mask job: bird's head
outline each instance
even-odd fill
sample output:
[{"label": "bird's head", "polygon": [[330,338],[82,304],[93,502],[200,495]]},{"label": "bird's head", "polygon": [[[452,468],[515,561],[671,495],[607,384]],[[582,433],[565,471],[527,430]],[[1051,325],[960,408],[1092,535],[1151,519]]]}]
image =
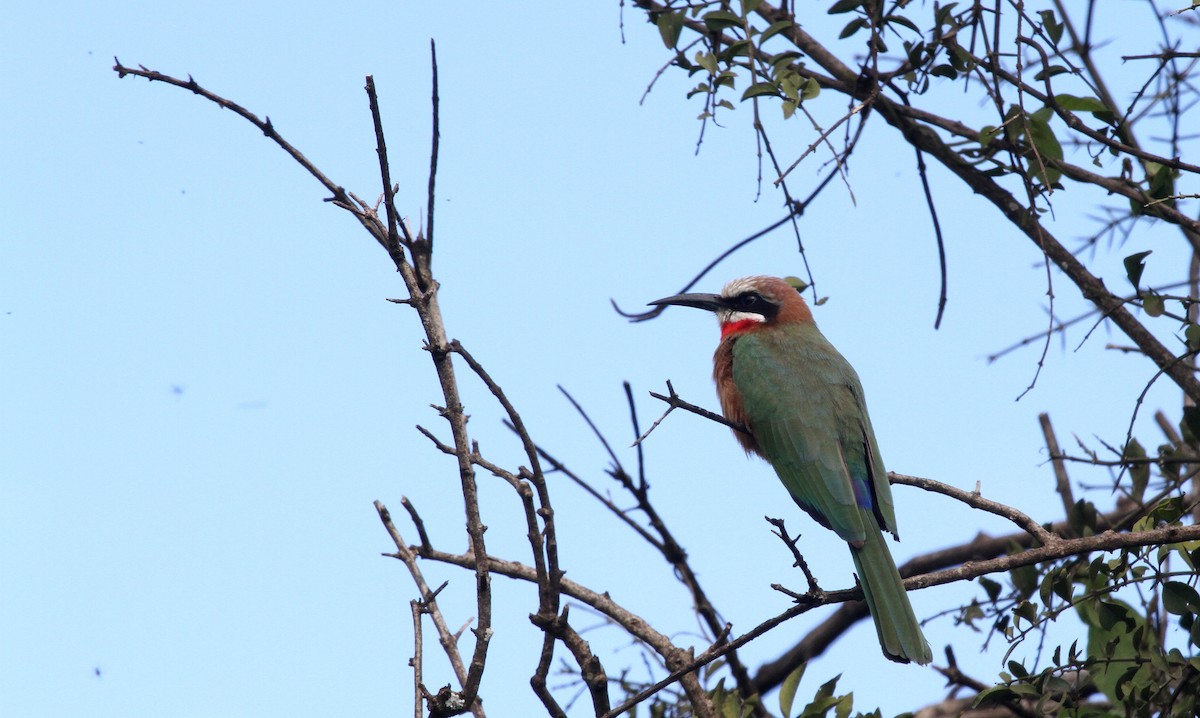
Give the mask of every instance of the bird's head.
[{"label": "bird's head", "polygon": [[673,305],[693,307],[714,312],[720,324],[723,337],[771,328],[778,325],[813,323],[812,314],[796,287],[784,279],[766,276],[750,276],[729,281],[720,294],[691,293],[672,296],[650,302],[652,306]]}]

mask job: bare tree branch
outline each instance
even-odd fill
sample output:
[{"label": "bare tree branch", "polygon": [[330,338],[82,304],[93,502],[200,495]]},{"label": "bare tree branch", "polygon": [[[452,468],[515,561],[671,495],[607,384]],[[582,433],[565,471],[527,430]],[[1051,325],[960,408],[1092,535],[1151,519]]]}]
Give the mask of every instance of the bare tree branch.
[{"label": "bare tree branch", "polygon": [[[421,570],[417,557],[420,551],[428,548],[428,537],[424,535],[424,529],[416,510],[408,500],[403,499],[405,506],[421,534],[422,545],[416,552],[405,542],[393,522],[389,510],[380,502],[375,500],[374,505],[382,523],[392,539],[397,549],[395,553],[385,555],[396,558],[405,564],[421,596],[421,613],[427,613],[431,617],[441,645],[461,685],[466,681],[467,671],[457,644],[457,638],[449,628],[436,601],[436,595],[442,588],[431,591]],[[475,703],[470,709],[476,718],[487,718],[480,703]],[[416,698],[419,711],[422,694],[427,692],[419,675],[416,679],[419,687]],[[421,652],[414,653],[414,670],[420,674]],[[414,615],[414,621],[419,622],[419,616]]]},{"label": "bare tree branch", "polygon": [[889,472],[888,477],[891,483],[912,486],[945,495],[971,506],[1008,519],[1027,532],[1043,545],[1050,544],[1060,540],[1028,516],[1014,508],[982,497],[977,487],[975,492],[967,492],[952,486],[928,479]]}]

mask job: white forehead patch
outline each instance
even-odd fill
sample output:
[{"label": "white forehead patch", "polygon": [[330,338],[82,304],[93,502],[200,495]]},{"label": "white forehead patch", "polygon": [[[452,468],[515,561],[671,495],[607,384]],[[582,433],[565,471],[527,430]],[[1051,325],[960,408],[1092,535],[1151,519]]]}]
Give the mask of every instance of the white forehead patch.
[{"label": "white forehead patch", "polygon": [[721,296],[726,297],[732,297],[747,291],[755,290],[757,287],[761,278],[757,276],[751,276],[732,280],[725,285],[721,292]]}]

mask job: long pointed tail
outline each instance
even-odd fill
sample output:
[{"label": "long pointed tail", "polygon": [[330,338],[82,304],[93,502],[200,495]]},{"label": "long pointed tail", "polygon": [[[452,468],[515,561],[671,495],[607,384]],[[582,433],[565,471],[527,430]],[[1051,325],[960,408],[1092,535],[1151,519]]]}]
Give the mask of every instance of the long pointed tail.
[{"label": "long pointed tail", "polygon": [[870,613],[874,621],[883,651],[888,658],[897,662],[927,664],[933,659],[931,649],[920,628],[883,534],[869,530],[866,542],[861,548],[849,546]]}]

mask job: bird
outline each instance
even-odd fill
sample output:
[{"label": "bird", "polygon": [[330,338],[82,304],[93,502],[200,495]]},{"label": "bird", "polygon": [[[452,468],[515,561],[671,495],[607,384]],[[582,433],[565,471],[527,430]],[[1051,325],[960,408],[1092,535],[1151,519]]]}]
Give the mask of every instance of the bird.
[{"label": "bird", "polygon": [[883,533],[899,538],[889,481],[867,411],[862,385],[854,368],[820,332],[797,284],[777,277],[752,276],[729,281],[720,294],[682,293],[648,303],[652,306],[682,305],[714,312],[719,322],[721,338],[714,356],[713,374],[722,411],[729,423],[747,428],[734,434],[748,455],[759,455],[770,463],[794,501],[819,524],[846,541],[885,657],[899,663],[929,664],[932,653],[917,620]]}]

